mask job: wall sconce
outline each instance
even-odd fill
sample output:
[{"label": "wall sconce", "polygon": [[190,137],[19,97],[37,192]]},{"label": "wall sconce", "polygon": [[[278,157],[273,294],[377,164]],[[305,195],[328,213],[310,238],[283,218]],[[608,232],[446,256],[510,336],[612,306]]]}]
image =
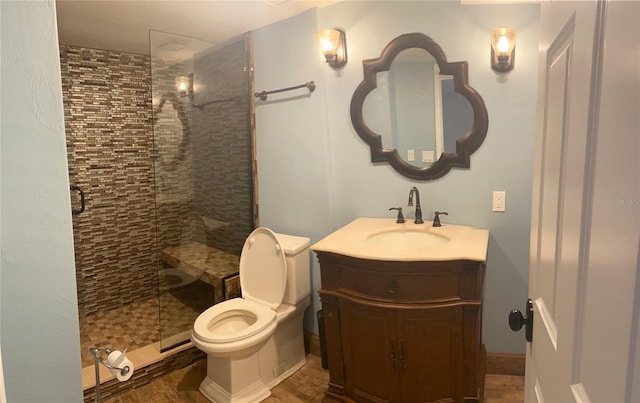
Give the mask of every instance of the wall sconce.
[{"label": "wall sconce", "polygon": [[318,32],[318,38],[322,52],[326,61],[332,68],[337,69],[345,65],[347,61],[346,36],[344,31],[339,29],[326,29]]},{"label": "wall sconce", "polygon": [[176,77],[175,83],[178,94],[182,97],[189,96],[191,99],[193,92],[193,76],[192,74],[188,76],[180,76]]},{"label": "wall sconce", "polygon": [[515,54],[515,42],[516,34],[515,30],[508,28],[500,28],[491,31],[491,66],[495,71],[502,72],[508,72],[514,68]]}]

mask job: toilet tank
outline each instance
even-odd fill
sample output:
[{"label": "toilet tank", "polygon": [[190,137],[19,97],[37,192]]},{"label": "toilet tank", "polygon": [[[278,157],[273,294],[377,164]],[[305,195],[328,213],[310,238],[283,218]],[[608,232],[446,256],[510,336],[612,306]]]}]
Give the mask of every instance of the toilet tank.
[{"label": "toilet tank", "polygon": [[309,247],[311,242],[309,238],[283,234],[275,233],[277,239],[284,251],[287,265],[287,283],[282,302],[294,305],[303,299],[309,297],[310,293],[310,254]]}]

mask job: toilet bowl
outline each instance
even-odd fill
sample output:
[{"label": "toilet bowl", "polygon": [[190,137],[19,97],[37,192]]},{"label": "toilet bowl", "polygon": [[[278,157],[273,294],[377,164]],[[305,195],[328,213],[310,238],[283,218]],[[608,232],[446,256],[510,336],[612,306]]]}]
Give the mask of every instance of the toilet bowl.
[{"label": "toilet bowl", "polygon": [[191,334],[192,343],[207,354],[207,377],[201,382],[200,390],[211,402],[255,402],[263,400],[270,395],[270,389],[301,367],[305,362],[302,326],[302,316],[309,303],[310,291],[309,238],[274,233],[269,229],[261,227],[253,231],[246,239],[240,259],[240,281],[243,298],[236,298],[219,303],[200,314],[194,323]]}]

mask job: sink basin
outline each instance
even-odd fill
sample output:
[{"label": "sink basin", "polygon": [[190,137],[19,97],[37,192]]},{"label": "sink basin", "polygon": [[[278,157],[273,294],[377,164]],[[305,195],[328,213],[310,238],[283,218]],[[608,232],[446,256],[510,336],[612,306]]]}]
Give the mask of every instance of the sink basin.
[{"label": "sink basin", "polygon": [[365,259],[391,261],[440,261],[461,260],[486,261],[486,257],[489,234],[487,230],[471,227],[444,223],[441,227],[433,227],[431,222],[427,221],[423,224],[415,224],[411,222],[399,224],[392,218],[363,218],[357,219],[324,238],[312,246],[311,250],[325,252]]},{"label": "sink basin", "polygon": [[433,247],[447,243],[449,239],[442,235],[420,230],[408,230],[404,229],[391,230],[373,234],[367,237],[366,244],[373,248],[384,248],[388,250],[400,251],[417,250]]}]

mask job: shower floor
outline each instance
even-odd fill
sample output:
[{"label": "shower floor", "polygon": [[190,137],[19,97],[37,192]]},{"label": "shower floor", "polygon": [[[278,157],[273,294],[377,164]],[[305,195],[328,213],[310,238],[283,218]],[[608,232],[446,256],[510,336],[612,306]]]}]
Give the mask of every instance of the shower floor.
[{"label": "shower floor", "polygon": [[116,349],[121,350],[125,347],[129,350],[134,350],[159,341],[158,317],[159,305],[158,298],[151,298],[146,300],[134,302],[126,306],[103,312],[92,314],[80,319],[80,333],[82,368],[93,364],[93,358],[89,350],[93,347]]},{"label": "shower floor", "polygon": [[[197,281],[187,286],[160,293],[160,298],[152,298],[134,303],[108,311],[95,313],[80,319],[80,334],[82,367],[93,365],[93,357],[89,350],[93,347],[115,349],[121,350],[125,348],[131,351],[160,341],[160,332],[164,338],[190,330],[195,319],[200,313],[213,304],[213,288],[204,282]],[[159,319],[160,305],[163,309]]]}]

